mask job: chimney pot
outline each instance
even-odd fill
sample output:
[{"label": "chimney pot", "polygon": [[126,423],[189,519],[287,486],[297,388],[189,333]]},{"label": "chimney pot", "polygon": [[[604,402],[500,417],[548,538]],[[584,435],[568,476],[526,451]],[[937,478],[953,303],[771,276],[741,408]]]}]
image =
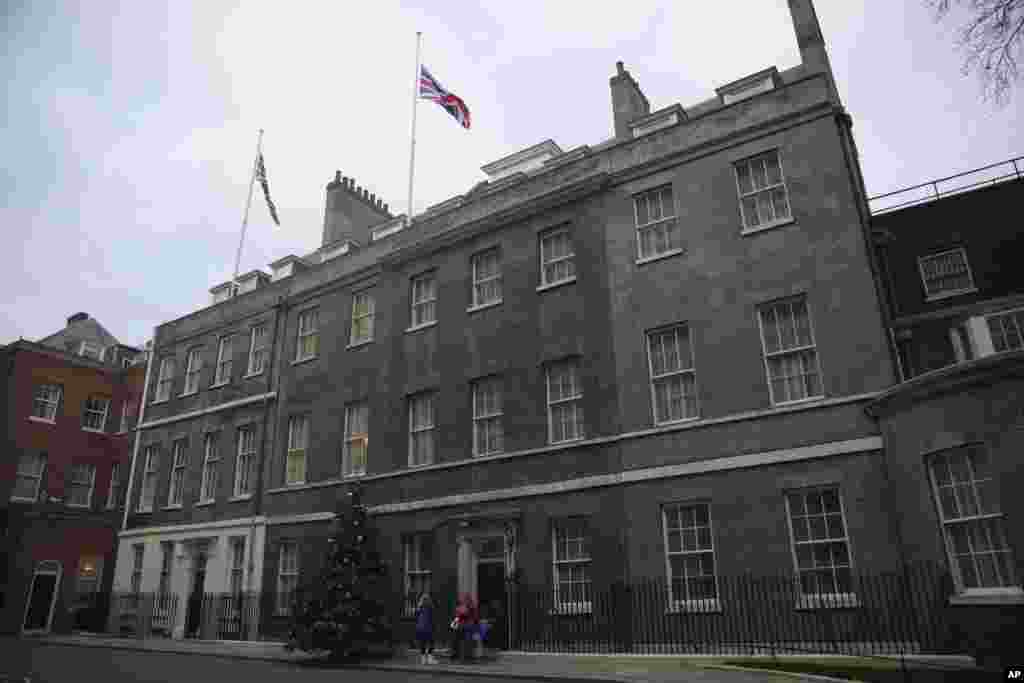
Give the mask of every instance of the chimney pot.
[{"label": "chimney pot", "polygon": [[618,75],[623,75],[625,72],[624,65],[623,61],[617,61],[616,63],[616,67]]},{"label": "chimney pot", "polygon": [[335,183],[340,183],[342,178],[340,170],[336,170],[335,179]]},{"label": "chimney pot", "polygon": [[388,204],[386,203],[383,204],[383,209],[385,212],[389,212]]},{"label": "chimney pot", "polygon": [[370,193],[370,202],[374,204],[376,203],[376,198],[374,193]]}]

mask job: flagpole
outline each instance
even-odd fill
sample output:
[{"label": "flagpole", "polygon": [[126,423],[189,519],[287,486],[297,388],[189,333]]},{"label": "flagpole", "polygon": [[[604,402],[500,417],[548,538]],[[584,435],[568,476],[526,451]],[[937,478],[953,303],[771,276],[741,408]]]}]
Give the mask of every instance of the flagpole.
[{"label": "flagpole", "polygon": [[243,219],[240,239],[236,255],[236,259],[232,281],[232,292],[231,296],[236,296],[238,288],[238,276],[239,272],[241,255],[247,227],[258,163],[261,152],[262,140],[264,130],[260,129],[258,134],[257,151],[253,164],[247,200]]},{"label": "flagpole", "polygon": [[414,172],[416,119],[417,105],[419,97],[419,86],[421,66],[420,59],[421,32],[416,32],[416,64],[414,80],[412,109],[409,175],[408,198],[406,220],[406,226],[410,225],[413,212],[413,186]]}]

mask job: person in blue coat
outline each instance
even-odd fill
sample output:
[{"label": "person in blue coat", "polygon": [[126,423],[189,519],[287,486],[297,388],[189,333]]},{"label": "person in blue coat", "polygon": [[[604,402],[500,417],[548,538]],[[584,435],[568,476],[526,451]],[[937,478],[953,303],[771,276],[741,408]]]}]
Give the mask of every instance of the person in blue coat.
[{"label": "person in blue coat", "polygon": [[437,662],[432,653],[434,644],[433,637],[433,604],[429,593],[424,593],[420,596],[416,614],[416,637],[421,649],[420,664],[436,664]]}]

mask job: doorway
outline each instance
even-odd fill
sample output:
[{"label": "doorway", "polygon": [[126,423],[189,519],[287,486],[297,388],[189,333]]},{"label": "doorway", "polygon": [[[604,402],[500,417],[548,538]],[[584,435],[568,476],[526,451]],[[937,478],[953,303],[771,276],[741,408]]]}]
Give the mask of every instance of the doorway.
[{"label": "doorway", "polygon": [[186,629],[185,634],[186,638],[201,638],[201,630],[206,572],[208,560],[208,549],[206,544],[196,545],[193,552],[192,583],[187,606]]},{"label": "doorway", "polygon": [[23,624],[23,632],[48,632],[51,626],[52,618],[58,594],[62,571],[62,564],[57,561],[50,560],[39,562],[34,573],[28,597]]},{"label": "doorway", "polygon": [[507,573],[505,539],[501,536],[481,537],[477,543],[477,551],[476,592],[481,621],[486,621],[490,628],[486,644],[492,648],[507,648],[507,627],[508,598],[506,580]]}]

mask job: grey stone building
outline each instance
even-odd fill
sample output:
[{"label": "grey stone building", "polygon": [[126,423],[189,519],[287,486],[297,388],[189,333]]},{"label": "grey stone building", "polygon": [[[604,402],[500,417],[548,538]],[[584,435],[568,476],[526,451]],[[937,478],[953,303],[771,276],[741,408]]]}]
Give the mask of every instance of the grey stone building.
[{"label": "grey stone building", "polygon": [[476,593],[487,613],[502,623],[507,579],[552,589],[560,611],[586,613],[594,587],[643,578],[667,580],[675,607],[715,607],[718,576],[744,571],[799,573],[807,597],[848,594],[850,572],[891,566],[897,559],[891,528],[875,494],[882,482],[880,431],[863,406],[896,381],[894,356],[886,330],[870,252],[866,201],[849,116],[841,105],[811,0],[789,0],[803,63],[789,70],[766,69],[718,88],[716,97],[692,106],[671,105],[655,110],[621,61],[610,79],[614,138],[565,151],[549,140],[482,167],[489,179],[407,221],[341,173],[327,187],[323,246],[311,255],[285,257],[245,276],[236,297],[228,282],[211,290],[214,305],[158,327],[130,492],[131,510],[121,538],[115,588],[176,593],[288,589],[320,564],[330,517],[351,481],[361,481],[399,590]]}]

